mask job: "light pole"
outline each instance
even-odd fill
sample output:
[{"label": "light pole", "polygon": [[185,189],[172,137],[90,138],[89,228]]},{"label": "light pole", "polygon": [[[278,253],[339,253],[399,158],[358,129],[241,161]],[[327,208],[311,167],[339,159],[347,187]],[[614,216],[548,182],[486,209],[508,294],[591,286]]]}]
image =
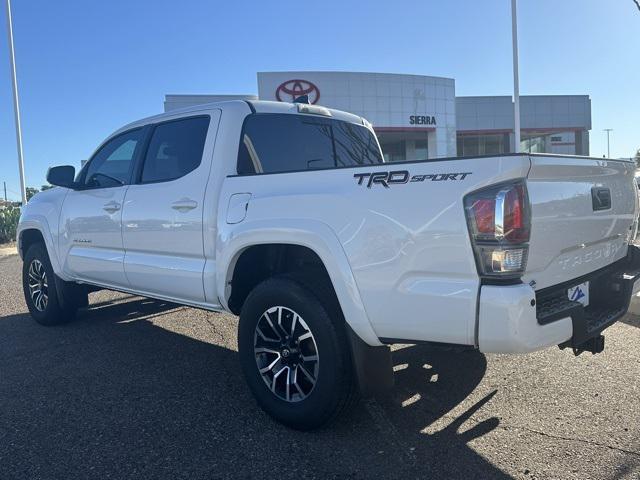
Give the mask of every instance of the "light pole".
[{"label": "light pole", "polygon": [[610,132],[614,130],[613,129],[609,128],[602,130],[605,131],[607,134],[607,158],[610,158]]},{"label": "light pole", "polygon": [[512,32],[513,66],[514,90],[514,153],[520,153],[520,141],[521,136],[520,127],[520,110],[519,87],[518,58],[517,24],[517,17],[516,6],[517,0],[511,0],[512,20]]},{"label": "light pole", "polygon": [[6,0],[6,10],[8,33],[8,41],[13,95],[14,111],[16,134],[17,148],[19,167],[19,172],[22,200],[22,204],[26,205],[27,201],[23,157],[22,136],[19,106],[18,89],[15,62],[15,56],[13,38],[13,30],[10,0]]}]

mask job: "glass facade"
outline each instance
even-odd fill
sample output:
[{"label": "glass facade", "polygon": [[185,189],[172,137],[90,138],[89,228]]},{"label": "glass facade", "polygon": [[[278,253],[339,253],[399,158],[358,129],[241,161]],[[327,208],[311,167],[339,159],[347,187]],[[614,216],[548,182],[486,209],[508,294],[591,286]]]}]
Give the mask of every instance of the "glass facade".
[{"label": "glass facade", "polygon": [[457,137],[457,155],[463,157],[470,156],[491,155],[504,153],[509,151],[509,138],[508,134],[489,134],[485,135],[479,134],[459,134]]},{"label": "glass facade", "polygon": [[550,149],[547,146],[547,141],[548,135],[524,135],[520,143],[520,147],[521,152],[534,153],[549,153]]},{"label": "glass facade", "polygon": [[[533,130],[523,131],[520,144],[520,151],[526,153],[545,153],[554,154],[589,155],[588,140],[588,131],[582,130],[544,129],[547,131],[537,131]],[[513,152],[512,146],[514,141],[513,132],[497,133],[488,132],[484,134],[480,131],[462,131],[457,133],[457,156],[462,157],[489,155],[494,155]]]},{"label": "glass facade", "polygon": [[380,141],[380,145],[383,152],[384,162],[398,162],[407,160],[406,151],[406,141],[398,140],[393,141]]},{"label": "glass facade", "polygon": [[403,131],[399,131],[387,132],[384,131],[380,132],[376,132],[383,154],[385,162],[397,162],[406,161],[425,160],[429,158],[429,140],[428,138],[429,132]]},{"label": "glass facade", "polygon": [[416,140],[415,143],[415,155],[416,159],[428,159],[428,142],[425,138],[425,140]]}]

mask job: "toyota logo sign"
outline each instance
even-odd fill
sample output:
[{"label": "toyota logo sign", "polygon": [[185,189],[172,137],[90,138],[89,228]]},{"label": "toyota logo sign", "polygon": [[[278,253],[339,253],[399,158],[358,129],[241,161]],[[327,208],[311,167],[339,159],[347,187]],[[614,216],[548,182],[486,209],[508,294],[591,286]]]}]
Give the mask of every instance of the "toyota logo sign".
[{"label": "toyota logo sign", "polygon": [[310,104],[316,104],[320,97],[320,91],[316,85],[306,80],[298,79],[293,79],[284,82],[277,87],[276,92],[276,99],[279,101],[286,101],[290,102],[303,95],[308,95]]}]

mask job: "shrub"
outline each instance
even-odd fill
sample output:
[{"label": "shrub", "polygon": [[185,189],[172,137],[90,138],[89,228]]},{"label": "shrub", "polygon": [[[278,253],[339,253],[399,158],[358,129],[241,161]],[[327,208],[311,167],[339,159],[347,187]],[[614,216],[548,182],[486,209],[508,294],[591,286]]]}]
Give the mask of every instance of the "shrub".
[{"label": "shrub", "polygon": [[2,209],[0,209],[0,243],[12,242],[16,240],[16,232],[21,210],[17,207],[9,206]]}]

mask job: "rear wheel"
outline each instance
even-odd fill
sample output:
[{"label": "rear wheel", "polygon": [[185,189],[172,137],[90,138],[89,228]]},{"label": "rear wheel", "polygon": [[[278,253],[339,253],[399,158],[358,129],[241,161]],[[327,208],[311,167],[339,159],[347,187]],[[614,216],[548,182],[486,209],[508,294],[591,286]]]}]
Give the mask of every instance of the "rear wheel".
[{"label": "rear wheel", "polygon": [[31,316],[40,324],[48,326],[61,324],[72,320],[75,316],[78,308],[86,304],[88,300],[80,286],[59,280],[55,276],[45,246],[39,243],[30,246],[25,255],[23,265],[23,288],[25,300]]},{"label": "rear wheel", "polygon": [[319,427],[331,421],[351,405],[357,396],[357,389],[354,381],[349,348],[341,315],[326,306],[332,302],[324,302],[301,283],[289,277],[277,277],[263,282],[252,291],[244,304],[240,317],[238,341],[241,365],[249,386],[261,408],[274,418],[292,428],[307,430]]}]

